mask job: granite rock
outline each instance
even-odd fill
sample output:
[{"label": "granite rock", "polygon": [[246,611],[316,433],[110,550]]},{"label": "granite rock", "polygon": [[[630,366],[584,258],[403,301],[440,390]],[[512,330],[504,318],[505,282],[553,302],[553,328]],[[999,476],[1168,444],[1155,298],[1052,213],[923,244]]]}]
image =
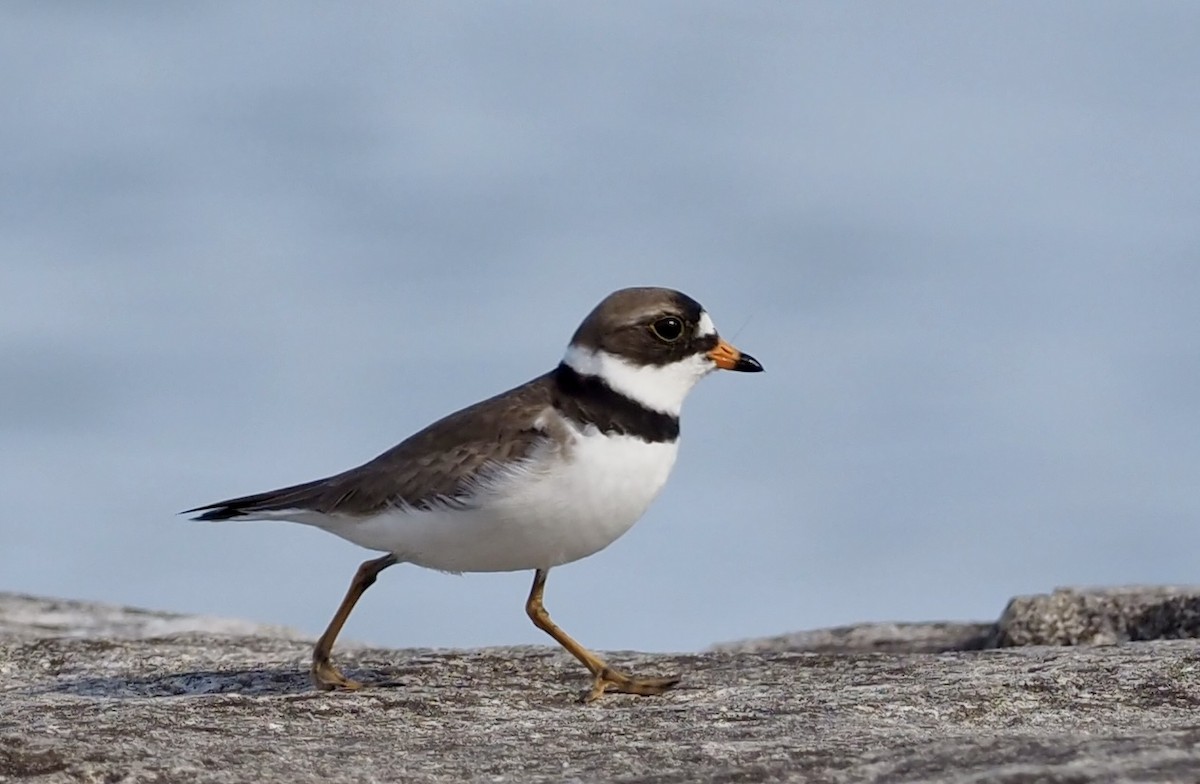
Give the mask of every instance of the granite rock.
[{"label": "granite rock", "polygon": [[790,651],[796,652],[927,653],[976,650],[989,647],[996,632],[996,625],[991,623],[928,622],[924,623],[871,623],[795,632],[776,636],[721,643],[713,646],[711,650],[727,652],[753,652]]},{"label": "granite rock", "polygon": [[1047,594],[1022,595],[1011,599],[997,622],[866,623],[722,643],[713,646],[713,650],[731,652],[765,652],[769,651],[930,653],[1039,645],[1108,645],[1125,642],[1200,638],[1200,586],[1125,586],[1121,587],[1064,587]]},{"label": "granite rock", "polygon": [[1105,645],[1133,641],[1194,638],[1200,635],[1200,586],[1133,586],[1112,588],[1059,588],[1052,593],[1016,597],[1010,601],[999,621],[995,637],[988,643],[992,647],[1035,645]]},{"label": "granite rock", "polygon": [[297,639],[304,635],[287,627],[254,623],[246,620],[148,610],[98,602],[85,602],[0,592],[0,638],[48,638],[52,637],[129,638],[161,637],[184,632],[206,632],[225,635],[255,635]]},{"label": "granite rock", "polygon": [[[355,648],[338,651],[347,673],[375,685],[358,693],[314,693],[306,677],[309,643],[277,635],[236,635],[208,630],[142,635],[146,611],[131,611],[127,624],[109,607],[103,629],[127,629],[127,634],[45,632],[0,632],[0,782],[188,782],[527,781],[741,782],[755,781],[987,783],[1193,781],[1200,768],[1200,647],[1195,640],[1160,640],[1105,646],[1029,647],[932,653],[859,651],[853,647],[875,632],[865,630],[847,652],[729,651],[667,655],[611,653],[614,664],[642,674],[681,673],[682,686],[658,699],[614,695],[587,706],[578,702],[587,685],[582,669],[567,656],[549,647],[458,651]],[[86,617],[91,605],[63,601],[62,607]],[[922,645],[954,629],[916,635]],[[851,629],[827,637],[857,639]],[[0,594],[0,609],[14,600]]]}]

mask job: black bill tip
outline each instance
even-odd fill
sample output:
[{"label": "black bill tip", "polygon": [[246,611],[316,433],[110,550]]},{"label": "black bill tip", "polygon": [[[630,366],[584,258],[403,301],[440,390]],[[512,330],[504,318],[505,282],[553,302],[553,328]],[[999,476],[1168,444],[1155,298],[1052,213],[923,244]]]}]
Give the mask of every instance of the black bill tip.
[{"label": "black bill tip", "polygon": [[738,372],[762,372],[764,369],[761,363],[756,359],[750,355],[745,353],[740,354],[734,365],[731,369]]}]

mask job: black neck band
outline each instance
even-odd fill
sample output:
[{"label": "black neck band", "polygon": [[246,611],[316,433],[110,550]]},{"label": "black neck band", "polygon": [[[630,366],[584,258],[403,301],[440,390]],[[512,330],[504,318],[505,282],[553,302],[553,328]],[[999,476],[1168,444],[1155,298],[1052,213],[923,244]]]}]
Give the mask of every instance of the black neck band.
[{"label": "black neck band", "polygon": [[675,441],[679,435],[680,429],[678,416],[648,409],[640,403],[614,390],[599,377],[583,375],[563,362],[553,371],[557,393],[553,403],[557,410],[581,426],[592,425],[605,434],[634,436],[650,443],[666,443]]}]

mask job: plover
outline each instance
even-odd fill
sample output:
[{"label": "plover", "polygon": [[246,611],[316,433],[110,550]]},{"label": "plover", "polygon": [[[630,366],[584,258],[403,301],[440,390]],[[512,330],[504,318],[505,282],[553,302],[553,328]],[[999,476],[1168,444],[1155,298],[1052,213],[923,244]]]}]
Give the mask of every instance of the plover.
[{"label": "plover", "polygon": [[357,689],[362,685],[344,676],[331,662],[331,648],[357,601],[383,570],[401,562],[454,573],[534,570],[534,580],[525,605],[529,618],[583,664],[593,676],[588,701],[610,692],[657,695],[678,683],[678,677],[636,678],[616,670],[553,623],[542,601],[549,569],[596,554],[631,528],[662,488],[677,457],[681,403],[698,380],[717,368],[758,373],[762,364],[720,338],[708,313],[692,298],[671,289],[643,287],[618,290],[603,299],[579,326],[557,368],[508,391],[448,415],[361,466],[323,479],[196,507],[197,520],[285,520],[316,526],[368,549],[387,553],[361,564],[332,620],[313,648],[311,677],[320,689]]}]

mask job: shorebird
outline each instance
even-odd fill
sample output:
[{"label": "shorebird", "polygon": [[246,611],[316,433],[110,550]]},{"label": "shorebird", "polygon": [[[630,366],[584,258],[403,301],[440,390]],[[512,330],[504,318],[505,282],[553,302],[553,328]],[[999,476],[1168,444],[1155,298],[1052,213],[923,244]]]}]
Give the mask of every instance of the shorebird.
[{"label": "shorebird", "polygon": [[595,554],[630,529],[663,487],[677,456],[682,402],[698,380],[717,369],[758,373],[762,364],[720,338],[708,313],[695,300],[675,290],[643,287],[618,290],[601,301],[577,328],[558,367],[517,387],[446,416],[368,462],[327,478],[196,507],[197,520],[286,520],[315,526],[384,555],[362,563],[332,620],[313,648],[311,677],[320,689],[357,689],[362,685],[344,676],[330,661],[333,644],[357,601],[383,570],[401,562],[454,573],[534,570],[533,584],[525,605],[530,620],[581,662],[593,676],[588,701],[610,692],[657,696],[676,684],[679,677],[636,678],[618,670],[574,640],[552,621],[542,601],[549,569]]}]

